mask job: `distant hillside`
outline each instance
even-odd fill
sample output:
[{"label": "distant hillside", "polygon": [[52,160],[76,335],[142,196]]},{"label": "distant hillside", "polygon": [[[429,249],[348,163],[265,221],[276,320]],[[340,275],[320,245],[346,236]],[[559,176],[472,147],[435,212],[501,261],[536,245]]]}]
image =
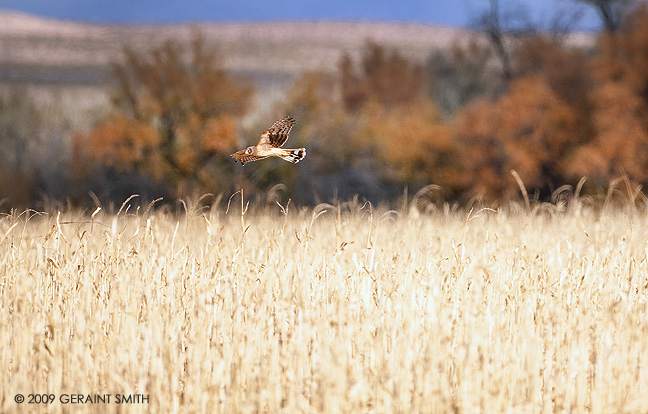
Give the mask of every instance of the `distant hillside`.
[{"label": "distant hillside", "polygon": [[399,49],[403,54],[423,60],[432,49],[446,47],[455,40],[465,38],[470,32],[458,28],[431,26],[420,24],[352,22],[286,22],[177,25],[101,25],[41,18],[21,13],[0,11],[0,65],[53,67],[60,66],[103,66],[120,57],[123,45],[146,49],[167,39],[188,40],[193,27],[199,27],[211,42],[218,45],[225,58],[224,62],[227,68],[234,71],[297,73],[307,70],[330,70],[334,68],[341,53],[346,51],[354,53],[369,39]]},{"label": "distant hillside", "polygon": [[[357,55],[368,39],[398,50],[401,54],[423,62],[434,49],[444,48],[478,35],[466,29],[408,23],[315,21],[307,22],[204,23],[193,25],[188,24],[158,25],[106,25],[42,18],[18,12],[0,10],[0,85],[20,84],[61,87],[67,92],[71,86],[91,87],[101,96],[110,78],[110,62],[121,58],[124,44],[139,50],[146,50],[168,39],[188,41],[194,28],[200,28],[210,44],[216,45],[221,52],[226,69],[252,80],[266,101],[278,99],[296,76],[304,71],[315,70],[331,71],[335,69],[341,55],[346,52]],[[586,35],[574,35],[571,42],[582,43],[589,42]]]}]

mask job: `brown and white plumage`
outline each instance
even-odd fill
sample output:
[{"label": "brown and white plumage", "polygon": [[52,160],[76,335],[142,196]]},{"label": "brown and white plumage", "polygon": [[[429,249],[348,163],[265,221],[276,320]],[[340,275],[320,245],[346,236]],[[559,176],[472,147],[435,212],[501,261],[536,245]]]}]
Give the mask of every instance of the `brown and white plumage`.
[{"label": "brown and white plumage", "polygon": [[276,156],[295,164],[305,157],[306,148],[292,149],[285,149],[281,148],[287,140],[291,129],[295,123],[295,120],[289,116],[273,123],[260,137],[258,144],[237,152],[231,155],[235,161],[240,161],[242,165],[249,162],[258,160],[272,156]]}]

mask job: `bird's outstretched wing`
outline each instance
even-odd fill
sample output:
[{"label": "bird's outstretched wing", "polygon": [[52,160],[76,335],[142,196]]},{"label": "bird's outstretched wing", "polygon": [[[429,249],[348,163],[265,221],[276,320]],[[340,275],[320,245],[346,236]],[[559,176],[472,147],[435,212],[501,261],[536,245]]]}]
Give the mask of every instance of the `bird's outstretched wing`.
[{"label": "bird's outstretched wing", "polygon": [[261,135],[260,140],[257,146],[269,145],[273,147],[282,147],[287,140],[291,129],[296,121],[292,117],[288,116],[273,123],[269,129],[268,129]]},{"label": "bird's outstretched wing", "polygon": [[239,162],[243,165],[248,162],[254,161],[265,158],[267,157],[265,157],[255,156],[257,155],[246,154],[245,150],[241,150],[241,151],[236,152],[230,156],[236,161]]}]

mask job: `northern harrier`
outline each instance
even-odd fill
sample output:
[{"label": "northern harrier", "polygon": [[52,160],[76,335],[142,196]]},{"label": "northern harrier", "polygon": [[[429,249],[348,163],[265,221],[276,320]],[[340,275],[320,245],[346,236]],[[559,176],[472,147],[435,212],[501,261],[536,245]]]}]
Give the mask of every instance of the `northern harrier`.
[{"label": "northern harrier", "polygon": [[291,117],[286,117],[275,122],[260,136],[260,140],[256,146],[251,146],[244,150],[239,151],[231,155],[235,161],[240,161],[242,165],[249,162],[258,160],[273,156],[279,157],[285,160],[293,163],[297,163],[304,158],[306,152],[305,148],[293,149],[285,149],[281,148],[288,138],[288,134],[296,121]]}]

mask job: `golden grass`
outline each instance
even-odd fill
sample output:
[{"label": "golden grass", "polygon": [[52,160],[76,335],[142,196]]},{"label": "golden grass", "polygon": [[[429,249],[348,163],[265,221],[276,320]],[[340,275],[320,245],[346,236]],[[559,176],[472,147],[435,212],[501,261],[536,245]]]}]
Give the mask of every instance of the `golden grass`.
[{"label": "golden grass", "polygon": [[[341,206],[283,213],[278,208],[252,213],[194,210],[182,216],[161,212],[79,213],[13,214],[0,219],[0,367],[1,371],[0,412],[7,413],[159,413],[298,413],[395,413],[458,412],[462,413],[645,412],[648,408],[647,213],[629,209],[596,211],[584,208],[562,213],[496,211],[432,213],[428,215],[378,211],[368,206]],[[112,394],[110,403],[63,404],[62,394]],[[18,394],[45,393],[56,396],[52,405],[18,404],[13,399]],[[114,402],[115,394],[148,394],[149,402],[124,406]]]}]

